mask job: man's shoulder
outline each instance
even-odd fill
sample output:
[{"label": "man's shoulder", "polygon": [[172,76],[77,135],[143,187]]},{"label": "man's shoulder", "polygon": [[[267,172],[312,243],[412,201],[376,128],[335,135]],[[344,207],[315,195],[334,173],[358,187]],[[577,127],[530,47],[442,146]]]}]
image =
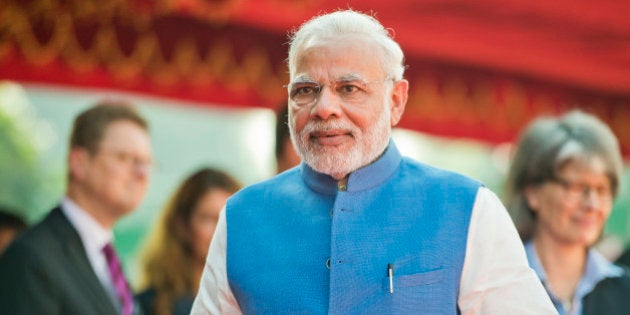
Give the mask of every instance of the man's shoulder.
[{"label": "man's shoulder", "polygon": [[236,195],[265,193],[265,192],[278,190],[288,186],[291,186],[302,183],[300,168],[296,167],[259,182],[252,184],[247,186],[237,193]]},{"label": "man's shoulder", "polygon": [[304,187],[304,183],[301,175],[301,171],[299,167],[296,167],[259,182],[247,186],[236,193],[229,199],[228,204],[232,204],[246,202],[258,202],[279,196],[288,197],[301,191]]},{"label": "man's shoulder", "polygon": [[17,236],[7,249],[3,256],[15,256],[15,259],[28,259],[33,258],[43,251],[43,249],[49,250],[56,237],[55,229],[62,228],[62,224],[63,216],[58,208],[56,208],[51,211],[39,222],[28,228]]}]

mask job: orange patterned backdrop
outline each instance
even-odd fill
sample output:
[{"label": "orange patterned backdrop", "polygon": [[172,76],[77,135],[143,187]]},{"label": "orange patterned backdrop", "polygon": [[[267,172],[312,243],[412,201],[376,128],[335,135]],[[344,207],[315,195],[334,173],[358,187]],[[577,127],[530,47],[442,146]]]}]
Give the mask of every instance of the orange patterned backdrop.
[{"label": "orange patterned backdrop", "polygon": [[[624,154],[630,156],[630,23],[627,18],[630,4],[619,1],[560,0],[549,2],[482,0],[474,2],[459,0],[348,1],[348,7],[367,12],[373,11],[386,27],[390,27],[406,53],[407,77],[411,84],[410,99],[401,126],[442,136],[475,138],[494,143],[513,140],[518,131],[535,115],[560,113],[570,108],[579,107],[594,113],[609,123],[621,141]],[[124,90],[193,101],[201,106],[216,104],[235,106],[275,107],[285,99],[287,33],[312,15],[339,8],[338,2],[330,0],[154,0],[103,0],[11,0],[0,3],[0,78],[26,82]]]}]

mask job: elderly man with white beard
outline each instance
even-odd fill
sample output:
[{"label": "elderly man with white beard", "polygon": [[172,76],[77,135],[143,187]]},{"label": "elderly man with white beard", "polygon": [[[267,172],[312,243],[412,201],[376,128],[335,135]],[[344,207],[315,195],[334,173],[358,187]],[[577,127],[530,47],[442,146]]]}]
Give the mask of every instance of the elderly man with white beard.
[{"label": "elderly man with white beard", "polygon": [[384,27],[372,17],[349,9],[319,16],[307,22],[291,37],[288,62],[290,77],[288,86],[289,124],[293,143],[303,161],[300,165],[263,182],[247,187],[229,199],[221,215],[209,252],[199,291],[191,314],[556,314],[555,310],[535,274],[528,266],[523,246],[505,208],[493,193],[475,180],[402,157],[391,137],[391,128],[400,121],[407,99],[409,83],[404,78],[403,52]]}]

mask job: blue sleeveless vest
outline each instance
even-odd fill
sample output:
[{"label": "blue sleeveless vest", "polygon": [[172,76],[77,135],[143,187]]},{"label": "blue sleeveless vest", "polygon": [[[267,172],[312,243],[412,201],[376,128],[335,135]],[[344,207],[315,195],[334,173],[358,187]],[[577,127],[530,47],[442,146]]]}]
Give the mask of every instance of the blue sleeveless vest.
[{"label": "blue sleeveless vest", "polygon": [[[460,175],[421,164],[401,156],[391,140],[388,149],[377,161],[352,173],[345,191],[337,188],[337,182],[329,176],[315,172],[304,164],[266,181],[246,188],[231,198],[226,205],[227,239],[227,273],[230,286],[244,314],[456,314],[459,285],[465,254],[469,222],[479,183]],[[390,263],[393,268],[393,277],[390,285],[388,270]]]}]

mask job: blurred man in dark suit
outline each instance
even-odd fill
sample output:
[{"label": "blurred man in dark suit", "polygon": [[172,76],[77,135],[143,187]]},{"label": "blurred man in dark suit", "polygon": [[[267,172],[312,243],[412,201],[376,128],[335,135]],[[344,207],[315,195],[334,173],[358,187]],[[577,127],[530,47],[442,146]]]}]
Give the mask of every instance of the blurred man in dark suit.
[{"label": "blurred man in dark suit", "polygon": [[75,120],[70,140],[68,159],[68,184],[66,194],[59,206],[55,208],[38,224],[22,233],[9,247],[0,260],[0,303],[3,314],[137,314],[138,309],[134,304],[130,288],[124,276],[120,262],[112,246],[112,229],[116,221],[136,208],[145,195],[149,179],[149,172],[152,161],[152,151],[146,122],[133,107],[123,103],[112,102],[99,104],[81,113]]},{"label": "blurred man in dark suit", "polygon": [[20,232],[26,228],[26,222],[20,217],[15,214],[16,212],[5,207],[0,205],[0,256],[12,241]]}]

